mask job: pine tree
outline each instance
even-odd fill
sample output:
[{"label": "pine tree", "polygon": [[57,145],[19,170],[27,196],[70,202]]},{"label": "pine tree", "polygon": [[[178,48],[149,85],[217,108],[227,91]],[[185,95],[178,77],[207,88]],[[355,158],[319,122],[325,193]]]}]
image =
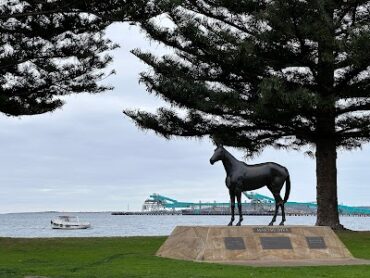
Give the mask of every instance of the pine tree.
[{"label": "pine tree", "polygon": [[153,70],[141,74],[141,81],[146,84],[148,91],[157,95],[171,104],[171,108],[161,108],[155,113],[138,110],[127,110],[123,111],[141,128],[150,129],[167,138],[174,136],[191,137],[209,136],[221,140],[223,144],[243,149],[249,154],[257,153],[270,145],[276,148],[315,151],[317,184],[317,225],[328,225],[335,229],[343,228],[339,221],[337,205],[337,149],[356,149],[370,140],[370,1],[298,0],[186,0],[175,3],[166,13],[174,26],[162,26],[156,21],[148,21],[142,24],[150,38],[174,49],[174,53],[160,57],[138,50],[132,52]]},{"label": "pine tree", "polygon": [[5,0],[0,3],[0,111],[6,114],[15,116],[39,114],[55,110],[64,104],[60,97],[74,93],[99,93],[110,89],[112,87],[99,83],[108,73],[104,70],[112,59],[106,52],[118,47],[104,36],[104,29],[114,21],[138,21],[153,16],[156,8],[148,1],[139,0],[134,2],[125,0],[90,1],[78,0]]}]

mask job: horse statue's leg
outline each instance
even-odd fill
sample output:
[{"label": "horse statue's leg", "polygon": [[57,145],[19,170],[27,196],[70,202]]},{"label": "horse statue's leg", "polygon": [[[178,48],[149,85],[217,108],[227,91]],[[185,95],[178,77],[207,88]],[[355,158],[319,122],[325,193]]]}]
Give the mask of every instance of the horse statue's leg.
[{"label": "horse statue's leg", "polygon": [[282,226],[284,226],[284,222],[286,221],[285,214],[285,205],[283,201],[283,204],[281,206],[282,216],[282,220],[279,225]]},{"label": "horse statue's leg", "polygon": [[275,201],[275,210],[274,215],[270,223],[269,222],[269,226],[273,226],[273,225],[276,220],[279,208],[283,203],[283,201],[279,193],[273,193]]},{"label": "horse statue's leg", "polygon": [[236,226],[240,226],[242,221],[243,221],[242,209],[241,196],[241,192],[239,192],[236,194],[238,205],[239,217],[239,221],[236,225]]},{"label": "horse statue's leg", "polygon": [[276,199],[275,202],[275,211],[273,217],[271,221],[268,225],[270,226],[274,226],[273,225],[276,220],[278,212],[278,208],[279,208],[277,204],[276,203]]},{"label": "horse statue's leg", "polygon": [[233,222],[235,218],[234,216],[235,204],[235,194],[234,192],[230,190],[229,192],[230,196],[230,201],[231,215],[231,219],[228,225],[228,226],[232,226]]}]

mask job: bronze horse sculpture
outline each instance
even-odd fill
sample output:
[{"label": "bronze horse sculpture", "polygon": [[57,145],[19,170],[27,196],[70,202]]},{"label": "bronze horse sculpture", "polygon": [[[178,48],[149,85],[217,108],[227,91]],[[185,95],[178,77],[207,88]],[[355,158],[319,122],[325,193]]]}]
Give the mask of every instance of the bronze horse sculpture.
[{"label": "bronze horse sculpture", "polygon": [[[227,225],[232,226],[234,219],[235,197],[237,198],[239,215],[239,222],[235,225],[240,227],[242,220],[243,222],[241,196],[242,192],[254,190],[266,186],[270,190],[274,197],[275,201],[275,210],[274,215],[269,225],[272,226],[276,220],[279,208],[281,206],[282,216],[282,222],[278,225],[283,225],[286,220],[284,206],[289,197],[290,189],[290,176],[288,170],[284,167],[276,163],[270,162],[252,165],[250,165],[238,160],[227,151],[222,145],[218,145],[214,152],[213,156],[211,157],[210,162],[212,165],[217,161],[221,160],[224,166],[227,175],[225,183],[229,190],[231,214],[231,222]],[[280,192],[285,182],[286,184],[286,190],[284,199],[281,199]]]}]

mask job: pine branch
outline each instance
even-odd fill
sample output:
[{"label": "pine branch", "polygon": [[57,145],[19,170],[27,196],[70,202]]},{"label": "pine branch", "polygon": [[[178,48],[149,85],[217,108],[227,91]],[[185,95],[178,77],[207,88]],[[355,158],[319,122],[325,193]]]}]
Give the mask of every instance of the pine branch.
[{"label": "pine branch", "polygon": [[[200,136],[221,137],[228,144],[257,152],[267,146],[298,149],[306,145],[313,146],[327,135],[339,147],[357,147],[368,140],[359,133],[353,138],[340,136],[354,131],[351,127],[367,130],[366,120],[353,116],[366,114],[370,104],[369,85],[366,75],[369,64],[369,44],[367,15],[362,11],[367,3],[363,1],[336,2],[314,1],[240,1],[186,0],[172,6],[168,11],[168,15],[174,26],[167,28],[154,21],[146,21],[141,25],[150,38],[174,49],[174,54],[160,57],[134,50],[134,54],[150,67],[152,71],[141,75],[141,80],[150,92],[162,98],[174,108],[170,111],[161,111],[152,114],[140,111],[126,113],[142,128],[153,130],[166,137],[176,136],[195,137]],[[177,108],[188,113],[188,117],[178,117],[175,112]],[[345,34],[337,34],[340,29],[346,30]],[[361,101],[355,102],[358,97]]]}]

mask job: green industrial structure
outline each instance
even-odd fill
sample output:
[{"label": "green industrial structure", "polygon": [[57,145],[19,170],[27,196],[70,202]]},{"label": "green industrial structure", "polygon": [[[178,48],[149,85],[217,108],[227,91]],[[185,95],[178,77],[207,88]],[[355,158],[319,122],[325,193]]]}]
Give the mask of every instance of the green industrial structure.
[{"label": "green industrial structure", "polygon": [[[217,202],[184,202],[158,194],[153,194],[143,203],[143,212],[174,211],[182,211],[183,214],[228,214],[229,212],[230,203],[228,202],[223,203]],[[257,193],[249,192],[244,192],[245,197],[251,202],[243,202],[243,211],[248,214],[262,215],[271,213],[274,207],[275,202],[273,198]],[[286,205],[287,211],[291,214],[303,215],[312,214],[316,214],[317,206],[316,202],[287,202]],[[338,205],[339,214],[345,215],[370,216],[370,208],[357,207],[342,205]]]}]

